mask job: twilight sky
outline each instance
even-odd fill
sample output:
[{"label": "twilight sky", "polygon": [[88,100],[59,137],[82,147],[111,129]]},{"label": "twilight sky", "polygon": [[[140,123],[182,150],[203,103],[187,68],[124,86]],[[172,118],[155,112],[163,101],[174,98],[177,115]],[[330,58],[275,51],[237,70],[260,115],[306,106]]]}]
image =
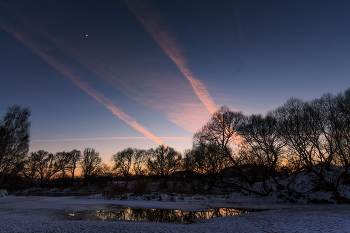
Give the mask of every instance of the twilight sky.
[{"label": "twilight sky", "polygon": [[86,147],[92,147],[99,151],[104,161],[108,163],[113,154],[128,147],[148,149],[163,143],[180,151],[191,147],[193,133],[205,124],[215,110],[223,105],[246,114],[263,113],[280,105],[292,96],[308,100],[319,97],[326,92],[337,93],[349,88],[350,60],[350,0],[222,0],[214,1],[192,0],[126,0],[96,1],[82,0],[68,1],[64,0],[0,1],[0,117],[4,115],[8,106],[14,105],[29,106],[32,112],[30,120],[32,121],[30,151],[43,149],[53,153],[75,149],[82,150]]}]

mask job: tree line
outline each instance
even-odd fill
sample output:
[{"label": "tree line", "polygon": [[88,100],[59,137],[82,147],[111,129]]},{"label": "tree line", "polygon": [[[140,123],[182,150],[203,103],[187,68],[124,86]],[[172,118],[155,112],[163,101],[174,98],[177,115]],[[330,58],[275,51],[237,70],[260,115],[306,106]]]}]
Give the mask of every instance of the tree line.
[{"label": "tree line", "polygon": [[[257,114],[246,116],[241,112],[234,112],[223,106],[214,114],[207,124],[194,134],[194,146],[192,150],[192,156],[186,157],[191,165],[197,169],[205,168],[206,172],[220,174],[215,169],[224,170],[231,167],[231,173],[235,173],[243,180],[251,185],[257,182],[264,182],[273,180],[278,186],[281,178],[306,169],[317,175],[321,187],[333,191],[337,190],[340,178],[348,174],[350,158],[350,88],[343,93],[333,95],[328,93],[319,98],[309,101],[293,98],[289,99],[285,104],[263,115]],[[329,180],[325,175],[327,170],[332,165],[344,167],[341,173]],[[269,193],[268,187],[262,193]]]},{"label": "tree line", "polygon": [[[98,152],[91,148],[87,148],[82,152],[75,150],[53,154],[42,150],[28,154],[30,122],[28,120],[30,113],[29,108],[10,107],[0,123],[0,186],[5,177],[8,181],[12,179],[25,179],[33,185],[44,186],[53,178],[62,180],[68,185],[73,185],[78,167],[80,168],[84,184],[96,182],[99,177],[109,177],[109,181],[117,178],[122,181],[126,189],[131,181],[140,180],[156,181],[161,189],[174,190],[209,191],[214,188],[226,186],[256,192],[249,188],[258,182],[263,184],[263,189],[256,193],[267,195],[270,190],[268,185],[272,183],[282,189],[292,189],[287,184],[280,182],[286,177],[295,176],[302,171],[306,170],[316,175],[321,188],[333,191],[337,190],[341,177],[350,178],[346,175],[350,167],[350,88],[344,92],[337,95],[328,93],[316,99],[309,101],[293,98],[289,99],[286,103],[264,114],[245,115],[241,112],[232,111],[226,106],[221,107],[193,137],[193,147],[181,153],[169,147],[161,146],[147,150],[132,148],[127,148],[112,155],[113,164],[111,168],[103,164]],[[330,179],[326,176],[326,170],[335,165],[343,168],[341,172]]]},{"label": "tree line", "polygon": [[112,168],[103,163],[99,153],[93,148],[85,148],[83,152],[75,149],[69,152],[64,152],[50,153],[44,150],[39,150],[34,152],[28,153],[30,138],[30,121],[29,123],[30,112],[29,108],[22,108],[19,106],[13,106],[8,108],[6,115],[0,120],[0,185],[4,186],[16,183],[21,184],[25,183],[29,186],[44,187],[54,180],[56,184],[67,186],[72,186],[76,182],[77,172],[82,180],[84,185],[92,184],[101,182],[101,177],[105,177],[102,183],[106,181],[111,181],[114,176],[124,177],[126,186],[131,176],[144,176],[159,175],[163,181],[180,168],[181,155],[173,149],[162,146],[155,149],[144,150],[132,148],[128,148],[113,155],[112,157],[114,164]]}]

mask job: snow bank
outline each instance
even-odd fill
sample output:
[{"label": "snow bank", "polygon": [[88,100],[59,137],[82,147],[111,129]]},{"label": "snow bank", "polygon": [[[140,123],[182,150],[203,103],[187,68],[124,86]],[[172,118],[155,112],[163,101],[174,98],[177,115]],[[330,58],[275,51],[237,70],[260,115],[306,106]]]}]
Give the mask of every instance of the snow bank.
[{"label": "snow bank", "polygon": [[3,197],[8,195],[8,192],[6,190],[2,190],[1,188],[0,193],[0,197]]}]

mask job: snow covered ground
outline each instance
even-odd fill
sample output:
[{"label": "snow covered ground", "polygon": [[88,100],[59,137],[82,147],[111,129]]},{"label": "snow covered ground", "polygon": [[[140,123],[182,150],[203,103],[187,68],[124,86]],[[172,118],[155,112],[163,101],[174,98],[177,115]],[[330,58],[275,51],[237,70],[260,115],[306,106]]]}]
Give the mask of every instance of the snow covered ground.
[{"label": "snow covered ground", "polygon": [[[77,199],[73,197],[26,197],[6,196],[0,198],[0,232],[116,232],[233,232],[350,232],[350,205],[321,205],[311,204],[278,204],[261,199],[238,197],[227,199],[214,197],[203,200],[186,200],[173,202],[161,201],[86,199]],[[268,211],[258,212],[206,220],[200,220],[193,224],[147,222],[115,221],[91,221],[75,219],[67,214],[71,212],[86,210],[95,210],[109,204],[122,205],[134,207],[175,209],[191,211],[202,210],[211,207],[223,207],[269,209]]]}]

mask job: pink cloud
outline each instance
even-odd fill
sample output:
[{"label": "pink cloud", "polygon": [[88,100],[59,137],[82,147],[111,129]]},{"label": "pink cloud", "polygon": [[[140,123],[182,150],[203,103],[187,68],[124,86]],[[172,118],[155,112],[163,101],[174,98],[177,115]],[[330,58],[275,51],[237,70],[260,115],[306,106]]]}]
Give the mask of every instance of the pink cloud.
[{"label": "pink cloud", "polygon": [[125,3],[129,8],[132,12],[139,20],[148,32],[154,39],[166,54],[176,65],[183,75],[187,78],[191,85],[195,93],[206,108],[212,114],[217,111],[216,106],[207,89],[203,83],[199,80],[195,78],[191,71],[188,67],[185,57],[183,56],[175,38],[171,35],[170,31],[165,26],[161,24],[160,19],[161,18],[155,10],[148,4],[144,1],[134,0],[124,0]]},{"label": "pink cloud", "polygon": [[7,31],[11,35],[33,51],[36,54],[54,68],[70,79],[79,87],[111,111],[115,115],[150,139],[154,141],[160,145],[165,145],[160,139],[156,137],[151,133],[144,127],[138,124],[135,119],[125,113],[119,108],[114,105],[112,101],[104,97],[104,95],[91,87],[87,82],[81,81],[81,78],[77,76],[67,67],[55,58],[47,54],[44,49],[35,42],[25,35],[25,33],[19,30],[14,29],[13,27],[9,27],[4,25],[0,23],[0,27]]},{"label": "pink cloud", "polygon": [[[195,93],[193,91],[193,87],[184,79],[180,76],[171,72],[164,70],[158,68],[156,72],[148,67],[149,61],[144,61],[141,66],[135,67],[134,60],[127,59],[120,58],[115,52],[108,50],[102,50],[92,45],[87,41],[80,43],[75,43],[70,40],[66,40],[53,35],[41,28],[22,16],[17,16],[21,22],[26,24],[31,29],[43,36],[60,49],[81,64],[101,78],[107,81],[130,98],[134,99],[144,105],[164,113],[170,121],[178,125],[189,132],[195,132],[207,122],[211,115]],[[204,87],[199,81],[198,86]]]}]

